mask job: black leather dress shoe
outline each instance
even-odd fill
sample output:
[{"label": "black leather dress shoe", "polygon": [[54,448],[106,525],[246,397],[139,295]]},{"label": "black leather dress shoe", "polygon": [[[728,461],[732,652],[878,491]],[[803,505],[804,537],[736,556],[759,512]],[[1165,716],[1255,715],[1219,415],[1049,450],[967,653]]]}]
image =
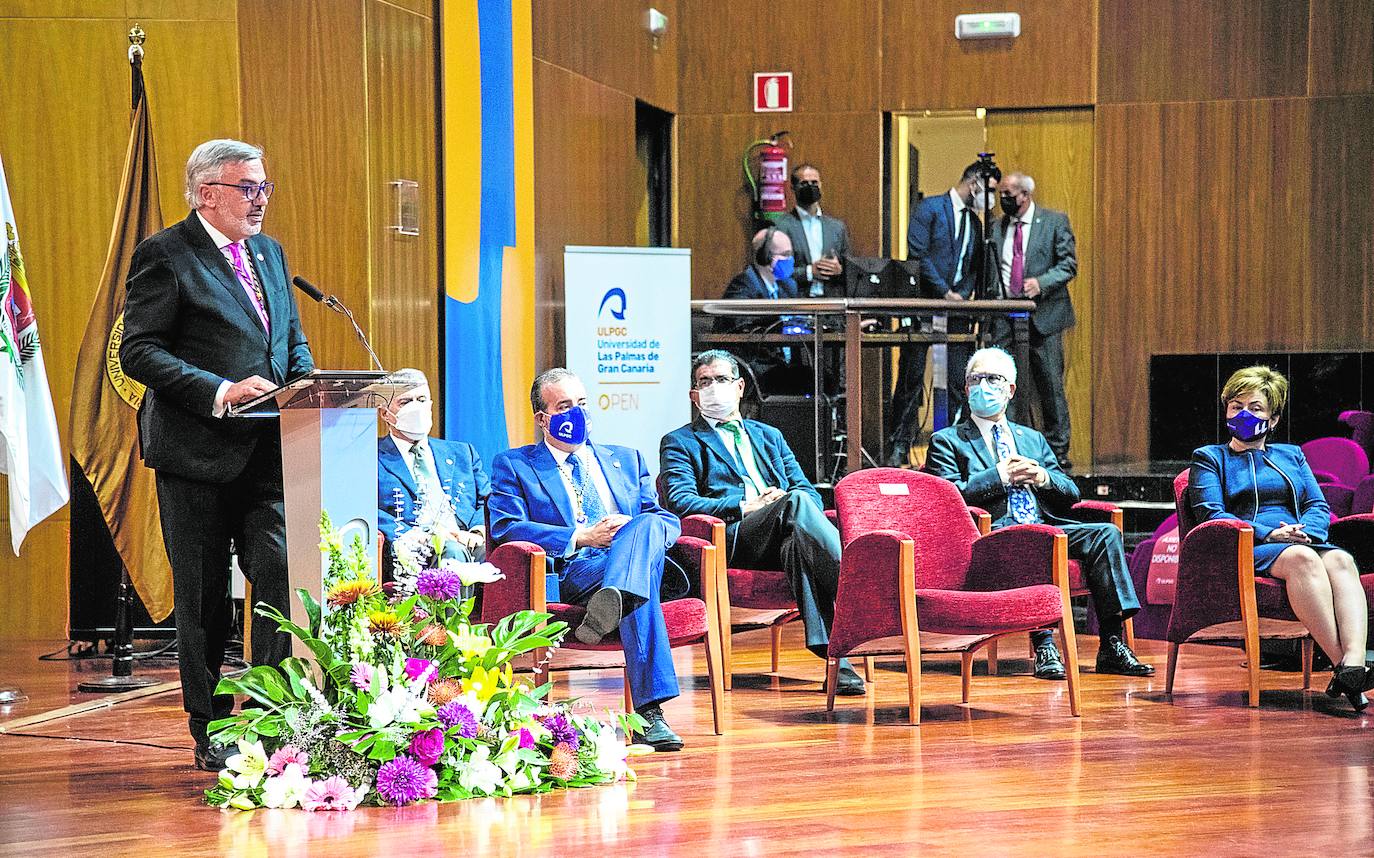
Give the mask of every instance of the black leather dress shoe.
[{"label": "black leather dress shoe", "polygon": [[1362,691],[1370,689],[1368,669],[1362,666],[1353,666],[1341,665],[1334,668],[1331,682],[1326,690],[1327,695],[1334,698],[1345,695],[1356,712],[1362,712],[1370,703]]},{"label": "black leather dress shoe", "polygon": [[667,723],[660,706],[652,706],[636,711],[647,723],[643,732],[632,734],[633,743],[649,745],[659,752],[672,752],[681,750],[684,745],[683,739],[673,731]]},{"label": "black leather dress shoe", "polygon": [[194,753],[195,766],[198,770],[218,772],[226,769],[228,758],[237,752],[234,747],[212,743],[202,745],[196,745]]},{"label": "black leather dress shoe", "polygon": [[1130,648],[1118,637],[1112,636],[1102,643],[1097,655],[1096,672],[1100,674],[1112,674],[1130,676],[1151,676],[1155,672],[1153,666],[1139,661]]},{"label": "black leather dress shoe", "polygon": [[1033,674],[1035,678],[1047,680],[1066,680],[1066,673],[1063,661],[1056,646],[1051,642],[1035,647],[1035,664]]},{"label": "black leather dress shoe", "polygon": [[866,684],[863,678],[857,674],[849,664],[841,664],[838,673],[836,685],[836,694],[840,696],[863,696],[866,692]]},{"label": "black leather dress shoe", "polygon": [[623,596],[619,590],[610,587],[598,590],[588,602],[584,618],[575,631],[576,639],[585,645],[595,645],[600,643],[616,629],[623,618]]}]

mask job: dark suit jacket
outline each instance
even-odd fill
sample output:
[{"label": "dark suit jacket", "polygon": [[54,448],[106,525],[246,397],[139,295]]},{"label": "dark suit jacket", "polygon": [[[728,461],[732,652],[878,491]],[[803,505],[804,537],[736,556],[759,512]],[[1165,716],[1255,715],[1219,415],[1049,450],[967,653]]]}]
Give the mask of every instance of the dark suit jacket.
[{"label": "dark suit jacket", "polygon": [[950,289],[967,298],[974,295],[978,280],[975,274],[975,264],[979,257],[978,250],[982,242],[982,223],[976,213],[970,213],[970,238],[965,253],[963,276],[957,285],[954,281],[959,262],[960,245],[957,240],[958,222],[955,217],[952,199],[947,192],[938,196],[924,197],[910,217],[908,233],[908,258],[920,262],[922,294],[918,297],[943,298]]},{"label": "dark suit jacket", "polygon": [[[704,418],[698,414],[692,422],[664,436],[660,448],[660,475],[664,485],[666,507],[677,515],[708,514],[727,522],[727,544],[732,545],[741,515],[740,505],[744,500],[744,474],[718,434]],[[753,420],[743,420],[760,474],[767,483],[785,491],[800,490],[814,497],[819,508],[823,508],[823,501],[803,473],[781,432],[773,426]]]},{"label": "dark suit jacket", "polygon": [[[722,297],[727,300],[744,299],[769,299],[775,297],[770,295],[766,284],[754,265],[750,264],[735,276],[726,287]],[[776,323],[777,316],[747,317],[718,316],[715,325],[717,331],[751,330]],[[794,299],[799,296],[798,285],[794,279],[790,278],[776,282],[778,299]]]},{"label": "dark suit jacket", "polygon": [[[986,509],[993,518],[994,528],[1015,523],[1010,514],[1007,493],[996,468],[997,462],[973,420],[969,418],[939,431],[932,436],[924,470],[949,480],[957,486],[968,504]],[[1070,516],[1071,507],[1081,499],[1077,486],[1061,469],[1053,452],[1044,436],[1034,429],[1008,421],[1017,451],[1020,455],[1037,460],[1048,472],[1049,482],[1044,488],[1033,488],[1043,521],[1050,524],[1076,523]]]},{"label": "dark suit jacket", "polygon": [[[811,257],[805,229],[794,208],[776,220],[776,227],[790,237],[792,243],[797,272],[795,276],[798,291],[803,295],[809,295],[811,283],[806,276],[806,267],[816,262]],[[821,219],[822,245],[821,251],[823,256],[830,252],[842,259],[850,253],[847,228],[843,220],[822,214]]]},{"label": "dark suit jacket", "polygon": [[311,371],[315,367],[300,321],[286,260],[279,243],[264,234],[248,238],[246,245],[264,292],[271,333],[269,338],[251,302],[226,258],[216,247],[194,211],[186,219],[147,238],[137,247],[130,265],[120,358],[126,374],[149,387],[139,411],[143,461],[151,468],[191,479],[217,483],[232,481],[244,468],[260,437],[277,437],[278,420],[266,418],[215,418],[212,414],[215,395],[223,380],[234,382],[255,374],[279,383]]},{"label": "dark suit jacket", "polygon": [[[428,442],[436,463],[437,477],[445,489],[459,526],[472,529],[483,525],[481,501],[491,493],[491,485],[479,455],[471,444],[430,437]],[[419,513],[418,500],[419,490],[409,467],[389,433],[378,441],[378,527],[389,542],[397,537],[398,522],[413,526]]]},{"label": "dark suit jacket", "polygon": [[[1030,320],[1037,332],[1046,336],[1063,331],[1075,324],[1076,319],[1068,288],[1077,271],[1075,239],[1066,213],[1041,207],[1037,204],[1033,213],[1030,234],[1025,253],[1024,277],[1038,279],[1041,292],[1034,300],[1037,306]],[[1011,219],[1005,216],[993,225],[993,243],[1000,255]]]},{"label": "dark suit jacket", "polygon": [[[576,529],[575,511],[553,455],[542,442],[499,453],[493,460],[492,493],[488,500],[491,545],[512,541],[532,542],[543,549],[555,573],[564,568],[563,557]],[[653,479],[639,452],[629,447],[593,444],[592,449],[600,463],[615,502],[622,514],[633,516],[646,513],[660,516],[670,525],[670,545],[676,541],[681,528],[677,518],[659,505]],[[686,591],[686,576],[679,567],[666,561],[662,598],[666,602]],[[546,578],[546,595],[550,601],[559,601],[558,579],[556,574]]]}]

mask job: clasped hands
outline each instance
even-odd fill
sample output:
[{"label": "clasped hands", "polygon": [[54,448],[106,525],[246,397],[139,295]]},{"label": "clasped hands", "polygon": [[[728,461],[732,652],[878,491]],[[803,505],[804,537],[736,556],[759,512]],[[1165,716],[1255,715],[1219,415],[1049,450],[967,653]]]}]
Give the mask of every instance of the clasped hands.
[{"label": "clasped hands", "polygon": [[1313,541],[1310,536],[1304,532],[1302,523],[1289,524],[1281,521],[1280,526],[1274,529],[1265,537],[1265,541],[1295,544],[1309,544]]},{"label": "clasped hands", "polygon": [[631,520],[630,516],[622,514],[609,514],[590,527],[581,528],[576,531],[575,543],[577,547],[588,547],[605,548],[609,547],[615,534],[626,524]]},{"label": "clasped hands", "polygon": [[830,255],[827,255],[815,261],[812,265],[812,269],[813,273],[817,279],[827,279],[838,277],[842,272],[842,266],[838,258]]},{"label": "clasped hands", "polygon": [[786,492],[776,487],[767,487],[764,492],[752,500],[743,501],[740,506],[742,515],[747,515],[753,512],[764,508],[786,497]]},{"label": "clasped hands", "polygon": [[1017,487],[1026,486],[1042,487],[1048,483],[1048,472],[1034,459],[1019,455],[1013,455],[1003,461],[1006,467],[1007,481],[1010,485]]}]

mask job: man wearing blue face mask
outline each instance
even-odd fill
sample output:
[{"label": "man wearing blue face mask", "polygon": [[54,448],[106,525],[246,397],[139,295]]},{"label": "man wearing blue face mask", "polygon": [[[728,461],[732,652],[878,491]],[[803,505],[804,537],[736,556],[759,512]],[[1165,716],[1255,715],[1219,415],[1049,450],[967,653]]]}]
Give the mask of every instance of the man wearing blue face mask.
[{"label": "man wearing blue face mask", "polygon": [[[1099,622],[1100,644],[1096,665],[1097,672],[1133,676],[1151,676],[1154,667],[1139,661],[1122,639],[1123,622],[1140,609],[1125,559],[1121,532],[1111,524],[1075,522],[1070,516],[1072,506],[1081,499],[1076,485],[1061,469],[1045,437],[1036,430],[1006,420],[1007,407],[1015,393],[1016,367],[1011,355],[997,347],[977,350],[967,365],[966,387],[969,415],[963,422],[934,433],[930,446],[925,469],[956,484],[968,504],[986,509],[994,519],[993,529],[1019,524],[1045,523],[1060,528],[1068,538],[1068,556],[1080,562]],[[1030,633],[1035,649],[1035,677],[1045,679],[1065,679],[1065,667],[1048,629]]]},{"label": "man wearing blue face mask", "polygon": [[[723,299],[788,300],[799,298],[799,292],[794,278],[795,264],[791,239],[785,231],[772,226],[756,232],[751,243],[750,263],[730,281],[723,294]],[[748,364],[764,395],[810,392],[813,384],[811,372],[800,363],[804,349],[786,346],[746,345],[736,348],[738,355]],[[774,332],[781,328],[779,315],[752,317],[718,316],[715,325],[716,332]]]},{"label": "man wearing blue face mask", "polygon": [[394,381],[410,386],[394,397],[380,413],[389,433],[378,441],[378,527],[385,537],[383,569],[392,569],[394,540],[409,529],[420,525],[443,537],[442,557],[467,562],[485,559],[485,538],[481,505],[492,490],[480,456],[471,444],[430,437],[433,420],[432,397],[426,376],[419,369],[402,369],[391,374]]},{"label": "man wearing blue face mask", "polygon": [[681,535],[677,518],[659,506],[652,478],[640,453],[630,448],[590,443],[585,387],[569,369],[555,368],[539,374],[531,387],[530,400],[542,437],[541,442],[501,453],[493,460],[492,493],[488,501],[493,542],[526,541],[540,546],[553,563],[549,600],[586,606],[585,618],[573,633],[584,644],[595,644],[619,630],[632,698],[637,712],[648,722],[644,732],[635,739],[660,751],[679,751],[684,743],[663,718],[662,704],[680,693],[660,603],[686,594],[688,581],[679,566],[665,562],[666,551]]}]

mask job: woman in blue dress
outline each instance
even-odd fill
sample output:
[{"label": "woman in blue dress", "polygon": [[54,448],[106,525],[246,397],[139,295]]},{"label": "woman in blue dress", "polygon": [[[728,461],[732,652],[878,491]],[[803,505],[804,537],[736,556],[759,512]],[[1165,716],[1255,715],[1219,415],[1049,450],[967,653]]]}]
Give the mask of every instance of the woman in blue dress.
[{"label": "woman in blue dress", "polygon": [[1282,374],[1266,366],[1251,366],[1232,374],[1221,392],[1231,439],[1228,443],[1201,447],[1194,451],[1189,480],[1189,502],[1197,520],[1240,519],[1254,529],[1255,574],[1284,580],[1290,606],[1335,666],[1328,695],[1345,694],[1358,711],[1368,704],[1362,693],[1374,687],[1373,676],[1365,664],[1368,606],[1353,557],[1327,540],[1331,511],[1299,446],[1266,443],[1286,405],[1289,384]]}]

